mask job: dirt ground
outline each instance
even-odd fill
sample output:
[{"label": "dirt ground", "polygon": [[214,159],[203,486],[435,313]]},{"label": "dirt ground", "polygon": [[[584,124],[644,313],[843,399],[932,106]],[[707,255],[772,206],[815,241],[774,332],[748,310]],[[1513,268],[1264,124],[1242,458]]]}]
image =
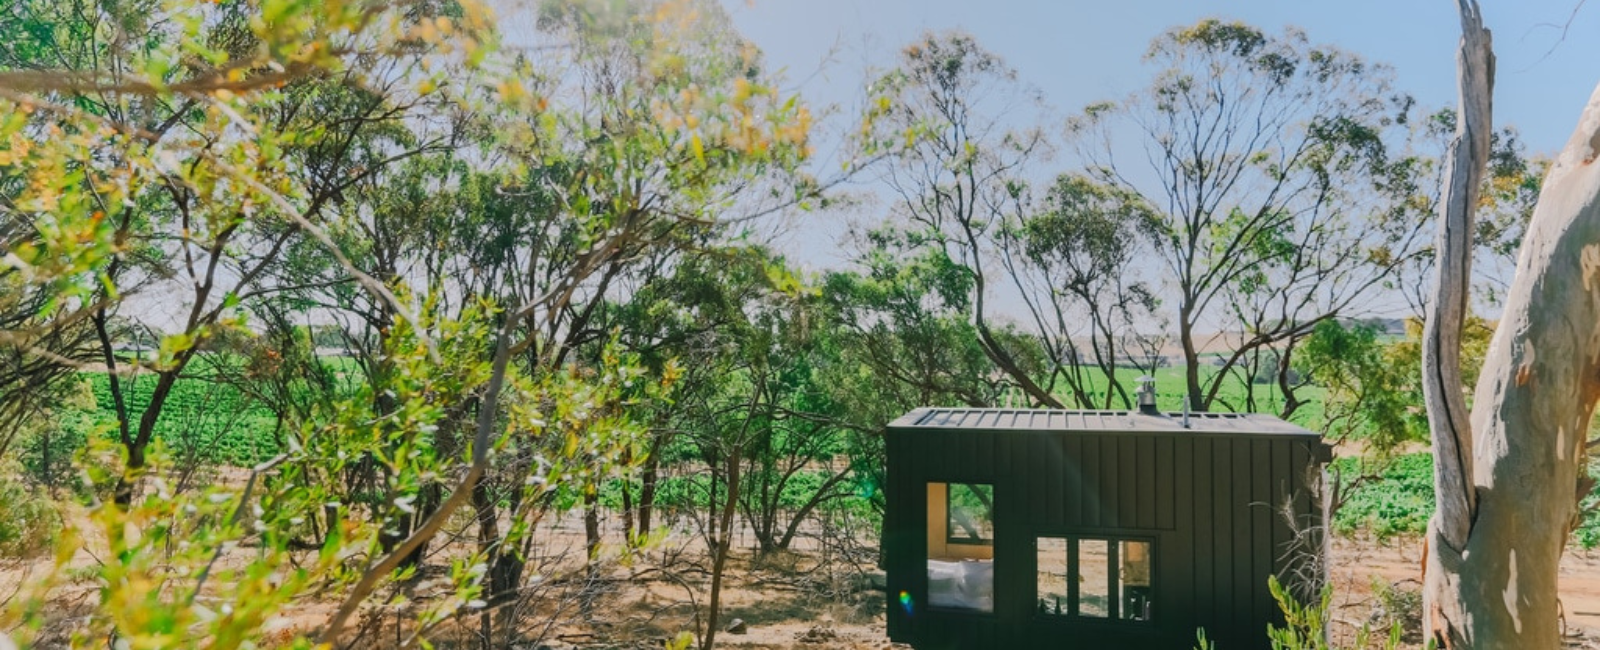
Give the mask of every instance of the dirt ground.
[{"label": "dirt ground", "polygon": [[[516,650],[579,650],[659,648],[665,639],[703,627],[709,580],[704,543],[686,527],[644,551],[625,556],[614,551],[602,572],[576,580],[566,560],[582,547],[582,522],[575,514],[549,530],[550,543],[540,550],[548,587],[516,614],[524,630]],[[718,625],[717,647],[742,649],[900,649],[885,638],[881,578],[872,576],[872,550],[864,545],[825,542],[827,536],[813,535],[797,541],[797,552],[754,557],[748,536],[738,537],[723,592],[724,612]],[[1376,595],[1375,585],[1391,585],[1391,593],[1417,592],[1422,544],[1416,539],[1336,539],[1331,562],[1336,589],[1333,635],[1347,643],[1362,623],[1385,629],[1384,607],[1406,599]],[[1573,549],[1562,562],[1561,595],[1569,647],[1600,649],[1600,555]],[[76,621],[88,613],[95,585],[77,580],[53,597],[55,619],[47,628],[40,647],[63,647]],[[296,631],[312,631],[324,621],[332,606],[329,602],[300,602],[268,624],[271,640],[283,640]],[[436,640],[442,648],[473,646],[473,626],[466,623],[456,630],[442,630]],[[47,564],[0,566],[0,587],[16,585]],[[726,631],[736,620],[742,623],[742,634]],[[10,588],[0,588],[0,601],[10,594]]]},{"label": "dirt ground", "polygon": [[[872,587],[872,581],[862,573],[870,567],[851,568],[840,564],[820,565],[814,546],[801,553],[752,565],[749,552],[737,552],[725,591],[726,611],[721,621],[744,620],[745,634],[719,633],[717,647],[766,650],[827,648],[884,650],[904,647],[888,643],[884,628],[883,594]],[[1421,541],[1415,538],[1384,539],[1335,539],[1330,566],[1335,585],[1333,634],[1339,643],[1349,644],[1359,627],[1368,624],[1379,638],[1390,623],[1386,613],[1402,597],[1381,598],[1374,589],[1387,583],[1392,593],[1413,594],[1411,615],[1420,615],[1420,591]],[[685,597],[682,589],[663,588],[661,581],[648,580],[627,585],[607,597],[608,608],[615,620],[595,627],[573,620],[558,626],[547,642],[552,649],[628,647],[622,634],[608,638],[600,630],[620,632],[629,627],[614,621],[635,619]],[[1574,549],[1562,560],[1561,596],[1568,647],[1600,649],[1600,554]],[[650,627],[659,638],[671,629],[691,629],[692,620],[658,614]],[[1408,625],[1406,648],[1420,648],[1413,621]],[[692,553],[700,548],[691,544],[685,549]]]},{"label": "dirt ground", "polygon": [[[1374,627],[1384,627],[1376,622],[1383,605],[1374,592],[1375,581],[1382,581],[1406,591],[1418,591],[1422,556],[1422,541],[1416,537],[1378,542],[1370,539],[1335,539],[1331,566],[1336,590],[1333,632],[1337,638],[1349,639],[1360,624],[1369,623]],[[1600,648],[1600,553],[1573,548],[1563,557],[1560,575],[1560,599],[1563,611],[1563,627],[1567,648]],[[1421,648],[1419,643],[1407,643],[1405,648]]]}]

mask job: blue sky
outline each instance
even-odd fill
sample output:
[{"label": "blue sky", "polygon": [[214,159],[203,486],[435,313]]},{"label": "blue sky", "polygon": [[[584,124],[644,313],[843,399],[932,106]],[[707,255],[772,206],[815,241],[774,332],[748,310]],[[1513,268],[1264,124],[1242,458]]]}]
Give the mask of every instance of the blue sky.
[{"label": "blue sky", "polygon": [[[963,29],[1015,68],[1023,81],[1038,88],[1059,118],[1073,114],[1091,102],[1121,98],[1149,83],[1154,70],[1141,61],[1151,39],[1166,29],[1211,17],[1241,20],[1275,33],[1290,25],[1304,30],[1313,43],[1332,45],[1394,68],[1396,89],[1413,94],[1426,109],[1455,105],[1455,51],[1460,29],[1455,4],[1449,0],[1108,0],[992,0],[985,2],[953,0],[723,0],[740,32],[763,50],[770,68],[782,71],[790,87],[816,106],[837,105],[845,114],[855,114],[867,69],[891,67],[898,49],[928,30]],[[1498,58],[1494,121],[1517,127],[1530,153],[1554,154],[1564,145],[1600,74],[1600,2],[1582,6],[1581,0],[1488,0],[1483,9]],[[847,266],[854,250],[843,240],[847,221],[870,223],[882,218],[884,206],[869,203],[847,214],[836,211],[798,216],[776,241],[803,269]],[[1053,175],[1072,163],[1057,158],[1040,171]],[[1565,37],[1561,26],[1571,21]]]},{"label": "blue sky", "polygon": [[[1147,82],[1151,72],[1140,60],[1151,38],[1167,28],[1209,17],[1237,19],[1274,31],[1290,25],[1304,29],[1313,42],[1331,44],[1395,68],[1398,88],[1412,93],[1426,106],[1454,105],[1454,48],[1460,31],[1454,3],[1447,0],[1184,0],[1058,1],[992,0],[985,2],[945,0],[724,0],[741,32],[764,50],[770,66],[786,69],[789,81],[814,103],[847,102],[857,94],[866,65],[891,65],[895,50],[924,31],[960,28],[970,32],[987,48],[1006,59],[1060,111],[1071,113],[1092,101],[1120,98]],[[1563,145],[1600,74],[1600,5],[1579,6],[1580,0],[1488,0],[1483,8],[1487,25],[1494,33],[1498,67],[1495,111],[1498,123],[1516,125],[1534,152],[1553,152]],[[1565,41],[1559,28],[1578,9]]]}]

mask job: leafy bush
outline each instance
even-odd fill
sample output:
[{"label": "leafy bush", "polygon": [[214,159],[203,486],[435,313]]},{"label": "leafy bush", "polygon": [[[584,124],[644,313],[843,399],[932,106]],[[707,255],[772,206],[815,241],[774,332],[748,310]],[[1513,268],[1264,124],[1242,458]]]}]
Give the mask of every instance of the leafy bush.
[{"label": "leafy bush", "polygon": [[[1342,650],[1328,641],[1328,626],[1333,594],[1332,585],[1324,585],[1317,602],[1303,604],[1290,595],[1274,575],[1269,580],[1269,588],[1285,619],[1284,626],[1268,625],[1268,636],[1273,650]],[[1379,646],[1384,650],[1396,650],[1401,643],[1402,628],[1398,621],[1390,626],[1388,635]],[[1350,650],[1364,650],[1372,647],[1370,627],[1364,624],[1357,630],[1354,644],[1350,646]],[[1218,650],[1216,644],[1207,638],[1204,628],[1196,629],[1195,650]]]},{"label": "leafy bush", "polygon": [[[1580,502],[1579,524],[1572,534],[1572,540],[1585,550],[1591,550],[1600,545],[1600,489],[1592,489]],[[1600,488],[1600,462],[1591,457],[1587,471],[1591,480],[1595,481],[1594,485]],[[1592,422],[1590,437],[1594,437]]]},{"label": "leafy bush", "polygon": [[11,472],[0,470],[0,558],[33,558],[50,550],[62,525],[61,517],[50,500],[43,495],[30,490],[20,482],[6,477]]},{"label": "leafy bush", "polygon": [[[1346,490],[1344,502],[1334,516],[1333,527],[1337,533],[1347,535],[1359,530],[1365,530],[1381,539],[1400,534],[1422,534],[1434,510],[1434,494],[1432,482],[1432,457],[1430,453],[1423,452],[1399,456],[1380,465],[1360,458],[1341,458],[1335,461],[1332,470],[1340,474],[1341,490]],[[1363,475],[1371,476],[1360,484],[1355,483]]]},{"label": "leafy bush", "polygon": [[1371,621],[1392,628],[1398,627],[1402,630],[1404,641],[1415,642],[1421,639],[1421,624],[1423,608],[1423,597],[1419,588],[1408,588],[1404,586],[1407,581],[1391,583],[1381,578],[1374,576],[1372,580],[1372,588],[1375,600]]},{"label": "leafy bush", "polygon": [[[1331,585],[1324,586],[1318,602],[1302,604],[1289,594],[1276,577],[1272,575],[1269,579],[1269,588],[1285,618],[1285,624],[1281,627],[1270,624],[1268,634],[1273,650],[1336,650],[1328,641],[1327,627],[1330,619],[1333,590]],[[1388,636],[1380,646],[1385,650],[1394,650],[1399,647],[1402,631],[1398,622],[1390,627]],[[1357,631],[1355,642],[1351,647],[1357,649],[1369,649],[1371,629],[1363,624]]]},{"label": "leafy bush", "polygon": [[[1363,530],[1381,539],[1403,534],[1423,534],[1434,509],[1434,492],[1432,482],[1432,455],[1427,451],[1399,456],[1381,466],[1360,458],[1340,458],[1335,461],[1331,469],[1341,475],[1341,490],[1348,490],[1343,504],[1334,515],[1333,528],[1338,534],[1347,535]],[[1582,501],[1580,522],[1572,534],[1572,541],[1584,550],[1600,546],[1600,491],[1592,490]],[[1592,465],[1588,471],[1600,486],[1600,465]],[[1357,478],[1367,473],[1373,474],[1372,478],[1355,485]]]}]

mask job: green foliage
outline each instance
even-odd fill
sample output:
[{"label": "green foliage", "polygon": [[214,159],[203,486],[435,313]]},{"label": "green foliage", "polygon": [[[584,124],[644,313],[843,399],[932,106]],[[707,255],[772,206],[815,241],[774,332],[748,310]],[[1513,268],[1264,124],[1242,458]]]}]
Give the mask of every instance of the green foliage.
[{"label": "green foliage", "polygon": [[[155,439],[165,444],[175,455],[213,463],[224,463],[244,467],[265,461],[279,453],[278,424],[275,414],[247,396],[236,386],[224,381],[213,373],[203,371],[177,380],[156,424]],[[80,439],[92,432],[114,437],[117,416],[110,393],[107,376],[101,372],[83,372],[82,376],[93,392],[92,407],[82,414],[77,434]],[[123,389],[131,420],[137,421],[147,409],[154,384],[153,377],[137,377],[123,382]]]},{"label": "green foliage", "polygon": [[1404,443],[1424,440],[1427,435],[1426,415],[1420,410],[1420,347],[1415,340],[1388,341],[1380,338],[1378,326],[1358,323],[1348,326],[1335,320],[1329,320],[1318,324],[1311,335],[1303,344],[1295,362],[1309,380],[1325,388],[1324,420],[1318,424],[1325,434],[1334,439],[1352,437],[1365,441],[1368,450],[1381,456],[1394,453]]},{"label": "green foliage", "polygon": [[[1332,601],[1334,593],[1331,585],[1324,585],[1315,602],[1302,603],[1283,586],[1276,576],[1268,576],[1269,590],[1284,616],[1284,626],[1269,624],[1267,634],[1273,650],[1345,650],[1329,643],[1329,628]],[[1384,650],[1398,650],[1402,639],[1402,625],[1396,620],[1389,628],[1388,635],[1381,640],[1378,646]],[[1371,630],[1364,624],[1357,629],[1355,638],[1347,650],[1367,650],[1372,647]],[[1218,650],[1216,644],[1208,639],[1203,628],[1197,628],[1195,650]]]},{"label": "green foliage", "polygon": [[[1332,525],[1335,532],[1345,536],[1364,530],[1381,539],[1399,535],[1421,535],[1435,510],[1431,452],[1416,452],[1382,460],[1346,457],[1336,459],[1329,470],[1341,479],[1342,504],[1336,512]],[[1600,518],[1594,504],[1600,501],[1600,493],[1592,491],[1580,501],[1578,526],[1572,532],[1571,541],[1585,550],[1600,546]],[[1600,479],[1600,467],[1590,464],[1590,478]]]},{"label": "green foliage", "polygon": [[[1578,510],[1577,525],[1572,533],[1571,540],[1587,551],[1600,546],[1600,489],[1592,489],[1578,501]],[[1589,456],[1586,472],[1591,485],[1600,485],[1600,463],[1593,456]],[[1591,424],[1592,430],[1595,424]]]},{"label": "green foliage", "polygon": [[[1340,489],[1347,492],[1343,503],[1335,513],[1333,529],[1340,534],[1350,534],[1358,530],[1365,530],[1381,538],[1397,535],[1414,535],[1423,533],[1434,509],[1432,454],[1424,452],[1400,455],[1388,461],[1345,457],[1336,459],[1331,469],[1344,483]],[[1358,485],[1350,486],[1361,477],[1367,477]]]},{"label": "green foliage", "polygon": [[999,387],[989,378],[992,364],[977,341],[977,333],[965,313],[971,284],[969,275],[951,263],[949,258],[936,250],[911,257],[885,232],[879,248],[871,253],[865,273],[833,272],[824,279],[823,294],[845,325],[840,341],[858,351],[863,371],[872,373],[881,390],[889,390],[898,404],[990,404],[998,397]]},{"label": "green foliage", "polygon": [[37,390],[53,404],[42,411],[22,414],[13,448],[22,470],[22,475],[35,486],[42,486],[53,494],[63,486],[78,487],[77,471],[74,467],[75,456],[83,447],[94,426],[85,411],[93,406],[93,397],[86,382],[71,381],[70,376],[58,386]]},{"label": "green foliage", "polygon": [[1390,628],[1398,627],[1409,642],[1420,635],[1423,612],[1423,596],[1420,588],[1405,588],[1405,582],[1392,583],[1374,575],[1371,582],[1373,595],[1376,601],[1374,616],[1375,620]]},{"label": "green foliage", "polygon": [[28,559],[48,552],[53,546],[62,525],[62,518],[52,500],[40,490],[30,489],[20,481],[10,478],[11,468],[0,464],[0,559]]},{"label": "green foliage", "polygon": [[[1426,169],[1410,151],[1416,134],[1407,124],[1414,101],[1392,89],[1393,71],[1336,48],[1315,45],[1298,29],[1271,34],[1244,24],[1210,19],[1168,31],[1155,39],[1145,59],[1157,69],[1148,87],[1115,106],[1097,105],[1070,123],[1069,130],[1090,159],[1090,177],[1160,207],[1150,251],[1164,262],[1164,281],[1172,282],[1180,344],[1192,351],[1207,345],[1192,336],[1213,327],[1242,333],[1222,360],[1225,371],[1186,386],[1199,408],[1220,410],[1221,383],[1238,371],[1254,377],[1274,354],[1294,354],[1313,323],[1335,318],[1395,281],[1425,254],[1421,232],[1430,208],[1413,200],[1427,182]],[[1117,143],[1125,127],[1138,130],[1150,152],[1146,173],[1131,173]]]},{"label": "green foliage", "polygon": [[[1282,627],[1270,624],[1267,631],[1273,650],[1338,650],[1328,643],[1328,627],[1330,620],[1333,589],[1331,585],[1324,586],[1316,603],[1301,603],[1285,589],[1275,576],[1269,576],[1269,590],[1284,615],[1285,623]],[[1381,646],[1384,650],[1396,650],[1400,645],[1402,629],[1397,621],[1390,627],[1388,635]],[[1350,647],[1354,650],[1366,650],[1369,646],[1371,631],[1364,623],[1357,631],[1354,641]]]}]

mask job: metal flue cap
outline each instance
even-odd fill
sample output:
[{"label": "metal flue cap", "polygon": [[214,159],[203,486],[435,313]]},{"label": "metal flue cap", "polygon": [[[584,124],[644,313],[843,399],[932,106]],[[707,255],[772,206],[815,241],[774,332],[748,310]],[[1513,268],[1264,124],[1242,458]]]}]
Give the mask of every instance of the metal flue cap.
[{"label": "metal flue cap", "polygon": [[1138,377],[1139,388],[1137,392],[1139,412],[1145,415],[1159,415],[1160,413],[1156,406],[1155,378],[1148,375]]}]

